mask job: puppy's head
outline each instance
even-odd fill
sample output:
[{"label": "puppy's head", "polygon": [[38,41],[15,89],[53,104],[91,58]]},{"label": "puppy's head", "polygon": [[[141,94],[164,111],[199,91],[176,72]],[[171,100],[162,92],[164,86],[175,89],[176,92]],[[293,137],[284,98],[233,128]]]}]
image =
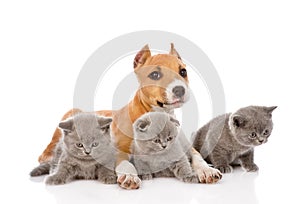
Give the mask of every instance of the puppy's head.
[{"label": "puppy's head", "polygon": [[189,97],[188,78],[187,74],[186,65],[182,61],[180,56],[175,49],[173,44],[171,44],[171,49],[169,54],[158,54],[151,57],[151,52],[148,45],[144,46],[137,54],[134,60],[134,66],[135,72],[140,83],[139,92],[141,99],[148,104],[153,107],[158,107],[170,109],[181,107],[188,99]]}]

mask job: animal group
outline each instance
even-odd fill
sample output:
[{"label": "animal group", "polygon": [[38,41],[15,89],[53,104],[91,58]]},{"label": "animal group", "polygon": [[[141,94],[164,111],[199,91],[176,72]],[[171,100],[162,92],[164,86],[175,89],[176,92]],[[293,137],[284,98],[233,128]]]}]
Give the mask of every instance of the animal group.
[{"label": "animal group", "polygon": [[30,172],[30,176],[38,176],[48,174],[44,182],[49,185],[55,185],[64,184],[77,179],[95,179],[107,184],[116,184],[125,189],[136,189],[140,188],[142,180],[151,179],[158,177],[174,177],[184,182],[197,183],[216,183],[222,178],[222,174],[232,172],[234,166],[238,165],[247,171],[257,171],[258,167],[254,162],[254,147],[266,143],[272,131],[273,126],[272,119],[272,113],[276,106],[250,106],[242,108],[234,112],[221,115],[213,119],[194,133],[190,139],[184,135],[179,122],[174,114],[174,109],[179,108],[189,99],[189,88],[188,71],[181,57],[172,44],[169,54],[162,54],[152,55],[148,45],[144,46],[136,55],[134,59],[133,68],[139,82],[139,86],[132,100],[122,108],[118,110],[103,110],[92,112],[85,112],[79,109],[71,109],[63,117],[55,131],[51,141],[39,158],[39,165]]}]

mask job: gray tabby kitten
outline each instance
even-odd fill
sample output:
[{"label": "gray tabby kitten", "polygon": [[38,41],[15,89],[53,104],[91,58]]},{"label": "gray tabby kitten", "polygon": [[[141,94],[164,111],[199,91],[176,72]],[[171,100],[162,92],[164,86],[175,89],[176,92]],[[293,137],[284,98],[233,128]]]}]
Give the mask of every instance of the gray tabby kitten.
[{"label": "gray tabby kitten", "polygon": [[257,106],[248,106],[240,109],[234,113],[230,113],[219,116],[213,119],[196,132],[193,136],[193,147],[200,152],[207,162],[212,163],[214,167],[218,169],[223,173],[228,173],[232,172],[232,165],[240,165],[247,171],[256,171],[260,168],[254,163],[254,147],[266,143],[272,131],[273,126],[272,119],[272,111],[278,107],[276,106],[271,107]]},{"label": "gray tabby kitten", "polygon": [[104,183],[109,184],[116,183],[116,176],[114,172],[115,154],[113,146],[110,139],[110,125],[112,121],[112,118],[101,117],[91,113],[79,113],[73,117],[59,123],[59,128],[63,131],[63,136],[61,140],[57,145],[55,150],[53,159],[49,162],[43,163],[31,171],[30,176],[38,176],[50,173],[52,174],[46,178],[46,184],[51,185],[56,185],[68,183],[76,179],[96,179]]},{"label": "gray tabby kitten", "polygon": [[132,146],[133,158],[133,162],[137,170],[139,176],[144,180],[152,179],[154,177],[175,177],[184,182],[199,183],[198,177],[192,170],[188,156],[191,145],[187,140],[183,134],[179,133],[179,122],[167,113],[161,112],[150,112],[143,115],[138,119],[137,119],[133,125],[134,133],[134,141]]}]

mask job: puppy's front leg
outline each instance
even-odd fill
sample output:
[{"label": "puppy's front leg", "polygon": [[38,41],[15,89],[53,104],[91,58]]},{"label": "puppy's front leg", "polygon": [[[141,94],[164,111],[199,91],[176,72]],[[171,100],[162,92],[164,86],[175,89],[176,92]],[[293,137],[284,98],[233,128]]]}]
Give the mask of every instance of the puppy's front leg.
[{"label": "puppy's front leg", "polygon": [[220,171],[214,168],[208,166],[208,165],[204,159],[202,157],[199,152],[192,148],[190,151],[192,158],[192,167],[197,174],[199,179],[201,183],[214,183],[218,181],[222,178],[222,175]]},{"label": "puppy's front leg", "polygon": [[[118,162],[117,166],[115,170],[117,174],[117,181],[120,187],[124,188],[125,189],[137,189],[139,188],[141,184],[141,180],[138,176],[137,171],[133,165],[133,164],[128,161],[129,159],[128,155],[124,155],[124,152],[123,155],[120,155],[119,154],[119,158],[120,160],[120,156],[124,159],[121,160],[123,161]],[[125,157],[127,157],[128,158],[123,158]]]}]

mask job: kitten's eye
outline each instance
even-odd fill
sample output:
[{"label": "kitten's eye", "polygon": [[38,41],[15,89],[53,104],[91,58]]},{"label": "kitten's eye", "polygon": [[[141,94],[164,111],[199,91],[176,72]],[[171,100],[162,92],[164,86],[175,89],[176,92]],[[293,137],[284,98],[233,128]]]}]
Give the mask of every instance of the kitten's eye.
[{"label": "kitten's eye", "polygon": [[250,135],[250,138],[256,138],[257,136],[256,132],[252,132]]},{"label": "kitten's eye", "polygon": [[149,78],[153,80],[159,80],[162,76],[162,74],[161,73],[157,71],[154,71],[148,75]]},{"label": "kitten's eye", "polygon": [[83,144],[81,143],[76,143],[76,146],[80,148],[84,147],[83,146]]},{"label": "kitten's eye", "polygon": [[266,129],[263,134],[264,135],[266,136],[269,135],[269,131],[270,130]]},{"label": "kitten's eye", "polygon": [[168,136],[167,141],[171,141],[173,138],[174,137],[169,137]]},{"label": "kitten's eye", "polygon": [[99,144],[100,143],[94,142],[92,145],[92,147],[97,147]]},{"label": "kitten's eye", "polygon": [[183,69],[180,69],[179,73],[184,79],[187,75],[187,70],[185,68],[181,68]]},{"label": "kitten's eye", "polygon": [[155,143],[159,143],[160,141],[160,139],[155,139],[154,141]]}]

